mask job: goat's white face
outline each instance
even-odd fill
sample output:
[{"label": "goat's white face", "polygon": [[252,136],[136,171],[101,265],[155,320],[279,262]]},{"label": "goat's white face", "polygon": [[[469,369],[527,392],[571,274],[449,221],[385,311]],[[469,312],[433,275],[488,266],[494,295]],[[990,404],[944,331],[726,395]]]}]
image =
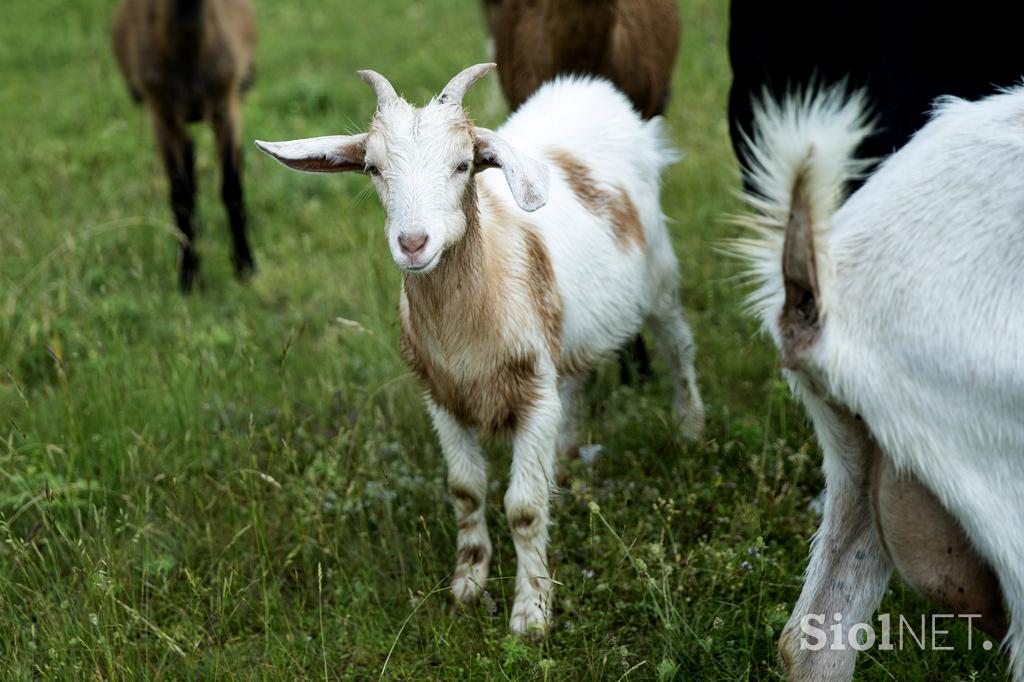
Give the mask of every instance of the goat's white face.
[{"label": "goat's white face", "polygon": [[393,258],[399,266],[408,271],[429,271],[435,267],[445,250],[462,238],[467,227],[468,193],[474,189],[471,181],[475,163],[474,130],[459,105],[433,103],[419,110],[398,99],[377,113],[366,138],[365,167],[374,184],[386,212],[386,234]]},{"label": "goat's white face", "polygon": [[488,64],[471,67],[456,76],[439,96],[420,109],[399,98],[385,78],[373,72],[360,72],[360,76],[378,92],[378,109],[366,133],[350,136],[332,136],[274,143],[256,141],[257,146],[290,168],[308,172],[360,171],[371,177],[385,210],[387,240],[395,262],[406,272],[429,272],[439,264],[445,251],[465,236],[475,188],[472,175],[486,168],[501,167],[516,201],[524,211],[537,210],[547,202],[548,167],[520,153],[491,131],[473,126],[460,104],[465,89],[494,66]]}]

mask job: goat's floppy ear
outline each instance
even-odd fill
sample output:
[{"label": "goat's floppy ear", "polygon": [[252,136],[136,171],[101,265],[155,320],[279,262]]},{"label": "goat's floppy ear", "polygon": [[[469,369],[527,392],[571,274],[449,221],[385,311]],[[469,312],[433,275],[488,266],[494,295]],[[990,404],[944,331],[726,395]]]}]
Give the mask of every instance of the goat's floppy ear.
[{"label": "goat's floppy ear", "polygon": [[475,168],[476,172],[493,167],[501,168],[515,200],[524,211],[531,212],[539,209],[547,203],[549,191],[549,172],[546,165],[521,153],[494,132],[483,128],[475,128]]},{"label": "goat's floppy ear", "polygon": [[284,165],[298,171],[317,173],[330,173],[352,171],[363,171],[365,164],[365,149],[366,133],[350,136],[327,136],[279,142],[254,141],[257,147]]}]

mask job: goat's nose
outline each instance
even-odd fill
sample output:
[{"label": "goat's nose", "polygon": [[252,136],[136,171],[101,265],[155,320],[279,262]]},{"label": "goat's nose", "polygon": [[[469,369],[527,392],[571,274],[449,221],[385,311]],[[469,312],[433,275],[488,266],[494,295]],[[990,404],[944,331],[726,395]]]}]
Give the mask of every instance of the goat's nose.
[{"label": "goat's nose", "polygon": [[403,234],[398,239],[401,249],[406,256],[414,256],[421,252],[427,244],[428,236],[426,233],[415,233],[411,234]]}]

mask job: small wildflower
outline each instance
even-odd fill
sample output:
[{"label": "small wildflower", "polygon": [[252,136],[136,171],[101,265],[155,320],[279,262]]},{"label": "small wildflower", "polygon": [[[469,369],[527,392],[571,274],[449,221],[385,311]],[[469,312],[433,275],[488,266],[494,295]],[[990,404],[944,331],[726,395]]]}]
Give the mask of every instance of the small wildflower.
[{"label": "small wildflower", "polygon": [[748,561],[744,560],[740,565],[740,569],[741,568],[747,571],[751,571],[754,569],[753,568],[752,564]]},{"label": "small wildflower", "polygon": [[720,629],[724,626],[724,622],[722,618],[716,616],[713,621],[712,626],[712,630],[716,630]]},{"label": "small wildflower", "polygon": [[588,579],[592,579],[595,575],[595,571],[592,569],[587,568],[589,569],[584,569],[582,572],[584,577]]}]

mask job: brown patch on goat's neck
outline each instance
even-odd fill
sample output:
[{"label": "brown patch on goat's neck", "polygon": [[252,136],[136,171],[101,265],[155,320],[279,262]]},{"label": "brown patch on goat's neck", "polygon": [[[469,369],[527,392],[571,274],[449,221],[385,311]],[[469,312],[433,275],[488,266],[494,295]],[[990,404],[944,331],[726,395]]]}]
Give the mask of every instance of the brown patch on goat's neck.
[{"label": "brown patch on goat's neck", "polygon": [[808,179],[804,170],[795,180],[791,193],[790,215],[785,230],[782,266],[785,291],[785,301],[779,320],[780,330],[783,340],[783,352],[786,363],[794,364],[797,356],[815,343],[820,335],[822,321],[818,304],[820,291],[818,282],[813,219],[807,185]]},{"label": "brown patch on goat's neck", "polygon": [[487,305],[488,285],[484,270],[486,266],[476,183],[471,178],[462,197],[462,207],[466,224],[465,231],[461,239],[446,250],[437,266],[429,273],[407,273],[404,278],[405,290],[410,302],[410,318],[425,315],[443,316],[450,311],[457,311],[461,317],[477,312],[483,313]]},{"label": "brown patch on goat's neck", "polygon": [[562,171],[566,181],[582,205],[592,214],[607,221],[621,250],[625,251],[632,247],[642,247],[645,242],[644,230],[634,203],[623,187],[615,187],[613,191],[602,188],[592,174],[589,167],[567,151],[560,149],[552,149],[549,153],[549,157]]}]

